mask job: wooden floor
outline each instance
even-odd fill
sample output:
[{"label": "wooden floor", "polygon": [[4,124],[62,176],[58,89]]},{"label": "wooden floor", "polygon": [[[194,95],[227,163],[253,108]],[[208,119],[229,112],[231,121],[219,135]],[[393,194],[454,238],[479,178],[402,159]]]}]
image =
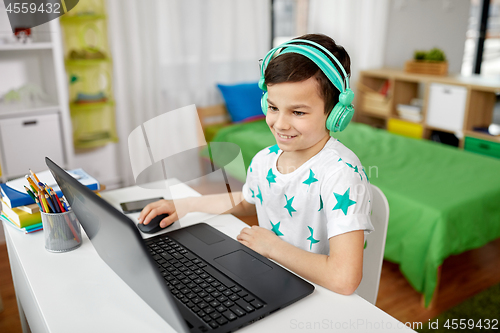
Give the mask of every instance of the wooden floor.
[{"label": "wooden floor", "polygon": [[[384,261],[382,271],[377,306],[397,319],[403,322],[421,322],[425,323],[442,312],[460,303],[478,293],[500,282],[500,238],[479,249],[472,250],[449,258],[443,264],[438,300],[432,309],[424,309],[421,305],[421,295],[414,291],[399,270],[398,265]],[[3,300],[4,309],[0,314],[0,333],[19,333],[21,329],[7,253],[6,244],[0,244],[0,294]],[[195,188],[202,194],[217,192],[222,189],[212,186],[208,188],[204,187]],[[249,224],[257,223],[256,217],[250,217],[243,220]]]}]

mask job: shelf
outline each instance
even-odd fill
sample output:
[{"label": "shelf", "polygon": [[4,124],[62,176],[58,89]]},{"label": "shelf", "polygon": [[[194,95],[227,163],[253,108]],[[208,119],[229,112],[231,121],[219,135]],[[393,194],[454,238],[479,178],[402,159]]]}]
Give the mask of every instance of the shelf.
[{"label": "shelf", "polygon": [[106,58],[102,59],[86,59],[70,60],[66,60],[65,62],[66,66],[91,66],[100,64],[105,63],[110,63],[112,62],[110,58]]},{"label": "shelf", "polygon": [[79,23],[97,20],[104,19],[107,17],[104,15],[78,15],[68,16],[64,15],[64,16],[60,18],[60,22],[63,23]]},{"label": "shelf", "polygon": [[23,103],[19,102],[17,103],[0,103],[0,118],[7,118],[16,117],[34,114],[38,114],[46,112],[52,112],[60,109],[59,105],[53,102],[45,102],[27,103]]},{"label": "shelf", "polygon": [[52,49],[54,45],[50,42],[34,42],[32,43],[24,44],[18,43],[20,44],[0,44],[0,51],[17,51],[36,50],[45,50]]},{"label": "shelf", "polygon": [[416,121],[404,118],[399,116],[393,115],[390,116],[391,119],[395,119],[403,121],[420,125],[423,125],[423,120],[419,121]]},{"label": "shelf", "polygon": [[364,115],[371,117],[383,119],[387,119],[391,116],[388,114],[383,115],[385,114],[376,113],[365,110],[360,110],[360,114],[361,113]]},{"label": "shelf", "polygon": [[451,130],[435,127],[427,125],[426,124],[426,128],[430,130],[438,131],[447,133],[456,134],[456,132]]},{"label": "shelf", "polygon": [[497,142],[500,143],[500,136],[494,136],[486,134],[481,132],[473,131],[465,131],[463,135],[468,136],[484,140],[493,142]]},{"label": "shelf", "polygon": [[112,101],[105,101],[107,102],[87,103],[74,103],[76,102],[70,103],[70,108],[73,109],[78,110],[93,109],[102,107],[107,106],[114,106],[114,102]]}]

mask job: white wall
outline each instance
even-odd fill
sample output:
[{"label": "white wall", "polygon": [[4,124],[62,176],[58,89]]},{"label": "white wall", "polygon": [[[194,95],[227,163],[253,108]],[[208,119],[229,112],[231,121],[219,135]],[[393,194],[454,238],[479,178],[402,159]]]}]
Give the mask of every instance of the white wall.
[{"label": "white wall", "polygon": [[392,0],[389,10],[384,67],[403,68],[405,61],[412,59],[415,50],[429,50],[434,47],[438,47],[444,51],[448,59],[449,73],[460,73],[465,44],[465,40],[470,8],[470,0]]},{"label": "white wall", "polygon": [[119,165],[117,154],[117,144],[110,143],[104,146],[75,154],[74,163],[75,168],[82,168],[90,175],[98,180],[101,184],[106,185],[106,189],[113,189],[121,186],[121,180],[119,172]]}]

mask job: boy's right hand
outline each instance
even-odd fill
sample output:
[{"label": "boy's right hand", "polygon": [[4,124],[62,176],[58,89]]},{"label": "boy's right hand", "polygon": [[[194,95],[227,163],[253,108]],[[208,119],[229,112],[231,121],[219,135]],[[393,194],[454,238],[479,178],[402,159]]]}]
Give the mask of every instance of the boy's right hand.
[{"label": "boy's right hand", "polygon": [[149,204],[142,210],[138,218],[139,223],[147,225],[155,216],[163,214],[167,214],[169,215],[160,222],[160,227],[164,228],[168,226],[176,221],[186,215],[186,209],[178,207],[182,209],[176,209],[176,206],[183,206],[183,200],[176,200],[176,204],[175,206],[173,200],[164,200],[164,199]]}]

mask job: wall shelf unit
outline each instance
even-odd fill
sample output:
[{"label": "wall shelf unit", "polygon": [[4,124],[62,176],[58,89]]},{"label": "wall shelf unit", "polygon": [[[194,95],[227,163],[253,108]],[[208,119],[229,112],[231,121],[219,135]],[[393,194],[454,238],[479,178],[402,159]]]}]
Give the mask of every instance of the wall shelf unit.
[{"label": "wall shelf unit", "polygon": [[73,168],[74,148],[73,150],[71,123],[66,84],[60,26],[58,18],[31,29],[31,39],[28,43],[14,42],[8,22],[7,14],[3,8],[0,12],[0,37],[4,41],[0,46],[0,71],[2,79],[0,83],[0,163],[2,170],[0,182],[28,174],[30,167],[34,172],[46,170],[44,156],[50,157],[57,163],[66,168]]},{"label": "wall shelf unit", "polygon": [[[362,70],[358,84],[358,91],[355,103],[356,114],[354,120],[415,138],[429,139],[434,131],[438,131],[455,134],[459,140],[459,147],[473,151],[483,153],[489,149],[494,152],[489,156],[495,156],[497,149],[496,144],[500,144],[500,136],[493,136],[486,133],[482,129],[487,128],[492,122],[494,109],[500,89],[500,80],[475,76],[466,77],[460,76],[436,76],[407,73],[401,70],[393,69]],[[419,99],[421,103],[421,112],[409,115],[401,112],[400,104],[408,105],[415,99]],[[467,140],[467,137],[485,141],[482,151],[469,147],[465,142],[477,142],[473,140]],[[408,133],[401,126],[411,129]],[[416,132],[417,127],[422,130]]]}]

